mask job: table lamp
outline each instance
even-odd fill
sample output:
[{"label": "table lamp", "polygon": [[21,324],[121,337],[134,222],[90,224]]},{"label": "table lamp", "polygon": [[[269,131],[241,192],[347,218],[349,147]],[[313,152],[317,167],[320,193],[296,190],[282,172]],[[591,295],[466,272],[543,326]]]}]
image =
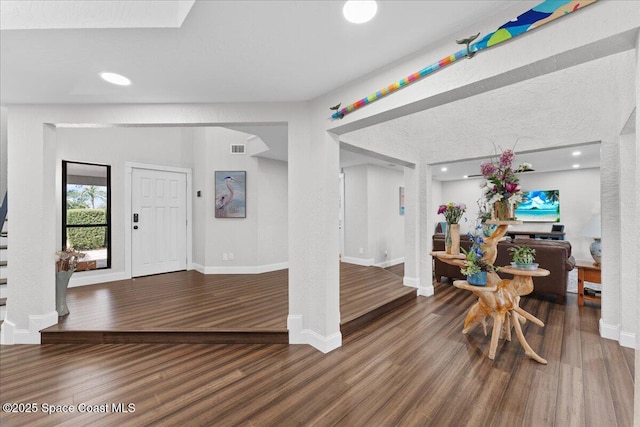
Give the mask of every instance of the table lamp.
[{"label": "table lamp", "polygon": [[593,215],[589,221],[582,230],[582,235],[586,237],[590,237],[594,238],[594,242],[591,243],[590,248],[590,252],[595,262],[594,265],[600,265],[601,261],[601,215],[597,214]]}]

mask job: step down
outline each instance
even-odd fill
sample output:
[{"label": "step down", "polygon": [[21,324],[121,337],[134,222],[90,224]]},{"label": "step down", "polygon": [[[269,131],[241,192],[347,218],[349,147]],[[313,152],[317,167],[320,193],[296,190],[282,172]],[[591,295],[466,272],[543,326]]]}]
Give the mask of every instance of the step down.
[{"label": "step down", "polygon": [[80,343],[103,344],[157,343],[188,344],[289,344],[288,330],[243,330],[239,329],[229,330],[149,330],[109,331],[105,330],[73,331],[59,331],[46,329],[41,331],[41,344],[76,344]]}]

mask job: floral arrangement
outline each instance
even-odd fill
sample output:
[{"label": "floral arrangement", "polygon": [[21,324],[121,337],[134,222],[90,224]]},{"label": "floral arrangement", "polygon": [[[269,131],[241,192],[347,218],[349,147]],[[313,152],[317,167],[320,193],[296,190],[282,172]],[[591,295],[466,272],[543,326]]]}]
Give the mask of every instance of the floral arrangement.
[{"label": "floral arrangement", "polygon": [[483,177],[487,180],[483,185],[485,199],[490,205],[498,201],[507,200],[513,204],[521,203],[521,189],[519,183],[519,178],[517,174],[524,171],[531,170],[531,164],[523,163],[515,169],[512,167],[515,156],[513,150],[507,149],[502,152],[496,161],[484,162],[480,166]]},{"label": "floral arrangement", "polygon": [[84,257],[86,254],[75,251],[73,248],[66,248],[65,250],[56,252],[56,272],[65,271],[75,271],[77,264],[79,259]]},{"label": "floral arrangement", "polygon": [[463,203],[453,203],[451,202],[445,205],[440,205],[438,209],[437,214],[443,214],[448,224],[457,224],[466,210],[466,205]]},{"label": "floral arrangement", "polygon": [[471,232],[467,233],[472,244],[469,250],[467,251],[463,248],[461,248],[466,257],[466,266],[461,269],[462,274],[467,276],[479,273],[482,271],[493,271],[497,270],[493,265],[488,263],[483,259],[484,253],[482,246],[484,243],[484,238],[477,232],[483,228],[480,226],[476,226],[476,234],[472,234]]}]

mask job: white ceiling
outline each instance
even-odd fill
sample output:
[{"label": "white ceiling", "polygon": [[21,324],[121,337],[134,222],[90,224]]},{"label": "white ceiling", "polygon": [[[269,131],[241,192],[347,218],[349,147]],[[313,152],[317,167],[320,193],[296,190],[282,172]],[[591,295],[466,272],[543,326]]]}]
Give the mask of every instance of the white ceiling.
[{"label": "white ceiling", "polygon": [[[346,22],[342,16],[342,1],[221,1],[197,0],[185,16],[185,8],[170,8],[159,14],[167,22],[184,19],[180,27],[148,28],[149,24],[131,24],[131,15],[123,12],[122,2],[108,1],[85,2],[82,10],[77,2],[30,1],[12,2],[1,0],[2,28],[0,35],[0,104],[23,103],[174,103],[269,102],[310,100],[388,64],[427,47],[430,43],[452,43],[489,16],[508,9],[514,16],[538,2],[495,0],[473,1],[460,0],[400,1],[379,1],[378,15],[368,24],[356,25]],[[574,99],[584,96],[599,97],[601,93],[577,94],[587,85],[600,84],[600,79],[615,80],[608,73],[624,73],[602,60],[597,70],[590,66],[583,74],[543,77],[527,83],[517,104],[510,102],[510,87],[387,122],[346,136],[347,140],[405,138],[408,144],[428,146],[429,139],[447,143],[452,127],[458,130],[457,142],[484,138],[489,146],[496,141],[514,141],[518,136],[545,135],[551,138],[577,131],[577,126],[589,127],[589,117],[606,118],[607,112],[592,106],[598,100],[587,99],[563,112],[562,122],[554,119],[559,97]],[[57,3],[66,5],[65,16],[77,14],[81,19],[89,3],[117,7],[111,13],[116,22],[109,28],[55,29],[24,30],[10,20],[4,9],[11,3],[19,3],[21,17],[39,13]],[[275,124],[267,126],[234,126],[236,130],[259,136],[271,149],[260,156],[287,160],[287,125]],[[392,160],[341,150],[342,166],[366,163],[400,169]],[[477,170],[479,162],[475,160],[450,165],[448,174],[435,179],[458,179]],[[130,87],[117,87],[102,81],[97,74],[103,70],[124,74],[134,82]],[[565,157],[561,152],[550,152],[545,159],[539,151],[531,162],[537,170]],[[598,167],[599,155],[595,149],[581,159],[581,167]],[[502,117],[514,134],[507,135],[491,120],[496,117]],[[571,168],[573,158],[553,167],[553,171]],[[458,123],[474,116],[474,127],[462,127]],[[49,27],[74,26],[52,22]],[[575,143],[584,143],[595,139],[581,139]],[[450,158],[464,158],[458,152]],[[520,155],[518,161],[530,161]],[[576,122],[566,115],[568,110]]]}]

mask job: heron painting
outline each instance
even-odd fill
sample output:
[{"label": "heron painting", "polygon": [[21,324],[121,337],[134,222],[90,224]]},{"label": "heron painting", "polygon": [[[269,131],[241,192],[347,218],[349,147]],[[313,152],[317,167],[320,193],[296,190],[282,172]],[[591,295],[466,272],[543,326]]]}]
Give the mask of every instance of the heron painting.
[{"label": "heron painting", "polygon": [[246,171],[215,171],[215,218],[246,218]]}]

